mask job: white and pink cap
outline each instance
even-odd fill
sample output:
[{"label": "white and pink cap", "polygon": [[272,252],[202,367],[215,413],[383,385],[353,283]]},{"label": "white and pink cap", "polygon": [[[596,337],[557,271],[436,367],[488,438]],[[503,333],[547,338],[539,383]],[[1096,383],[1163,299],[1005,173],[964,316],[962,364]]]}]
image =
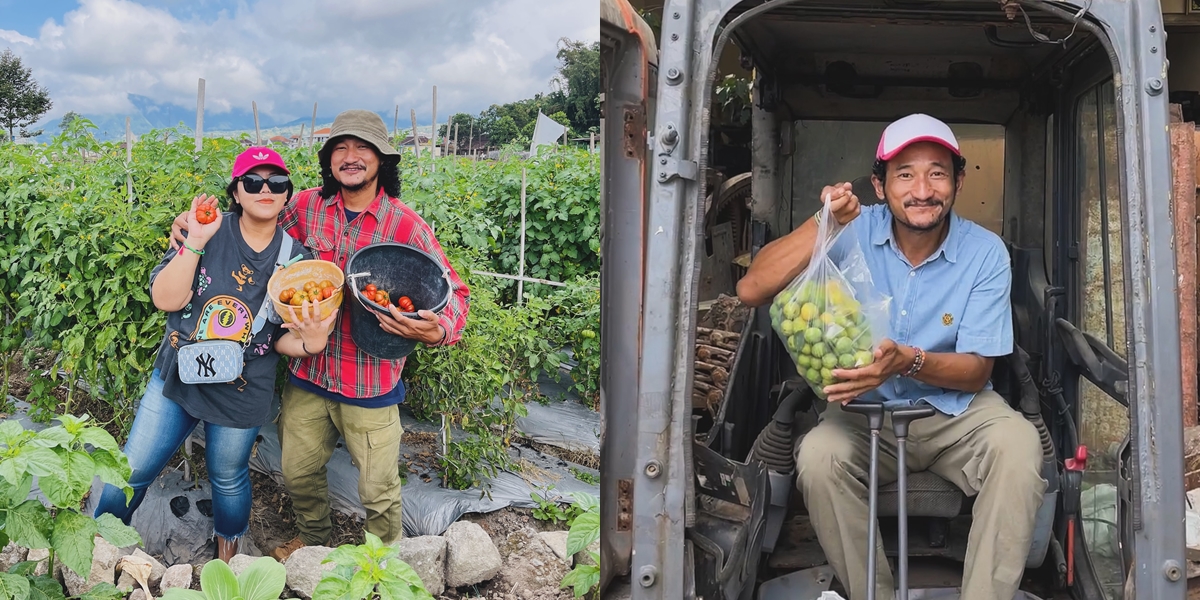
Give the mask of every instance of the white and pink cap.
[{"label": "white and pink cap", "polygon": [[961,156],[957,141],[951,129],[943,122],[926,114],[916,113],[902,118],[890,124],[883,132],[877,150],[876,158],[885,161],[889,160],[909,145],[916,142],[932,142],[940,144],[951,150],[957,156]]}]

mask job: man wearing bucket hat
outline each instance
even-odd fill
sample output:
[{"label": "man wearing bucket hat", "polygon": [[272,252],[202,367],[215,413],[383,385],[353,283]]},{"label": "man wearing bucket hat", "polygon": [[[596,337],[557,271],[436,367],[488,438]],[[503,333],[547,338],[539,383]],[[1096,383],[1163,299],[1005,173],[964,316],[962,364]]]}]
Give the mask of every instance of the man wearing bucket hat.
[{"label": "man wearing bucket hat", "polygon": [[[838,264],[851,243],[859,245],[876,287],[891,298],[889,334],[868,366],[831,371],[840,382],[824,387],[830,403],[796,450],[797,480],[821,547],[851,598],[867,598],[868,533],[878,525],[869,521],[867,477],[870,465],[866,419],[841,407],[852,400],[884,403],[889,408],[931,404],[935,414],[911,423],[905,458],[916,470],[930,470],[976,498],[962,586],[963,598],[1011,598],[1017,590],[1031,545],[1036,516],[1047,482],[1041,477],[1042,451],[1037,429],[991,388],[990,377],[994,359],[1013,352],[1010,261],[1002,238],[953,212],[953,206],[964,180],[965,163],[953,132],[943,121],[916,113],[893,122],[882,132],[870,179],[881,204],[861,207],[848,182],[824,187],[820,197],[828,205],[794,231],[765,246],[737,287],[740,300],[754,307],[767,303],[806,269],[813,256],[820,218],[831,218],[853,230],[838,238],[829,256]],[[880,433],[879,486],[898,480],[897,437],[886,427]],[[892,599],[895,589],[881,543],[876,546],[877,598]]]},{"label": "man wearing bucket hat", "polygon": [[[279,422],[283,474],[292,502],[300,535],[270,553],[280,561],[304,545],[324,545],[332,532],[326,468],[340,434],[359,472],[358,494],[367,514],[366,529],[388,544],[402,537],[401,483],[398,464],[402,428],[398,408],[406,393],[400,377],[406,360],[382,360],[364,352],[352,339],[349,319],[342,310],[324,351],[289,362],[290,377],[284,387]],[[456,344],[468,314],[468,289],[448,261],[428,224],[400,199],[399,152],[392,147],[382,117],[366,110],[348,110],[336,116],[329,137],[318,152],[322,186],[301,191],[280,217],[282,227],[311,250],[318,259],[334,262],[344,271],[351,256],[364,246],[385,240],[417,247],[443,263],[452,289],[448,304],[437,314],[427,310],[418,311],[419,319],[405,318],[395,306],[389,307],[390,316],[377,315],[383,331],[434,346]],[[172,238],[182,240],[178,230],[187,222],[176,219]]]}]

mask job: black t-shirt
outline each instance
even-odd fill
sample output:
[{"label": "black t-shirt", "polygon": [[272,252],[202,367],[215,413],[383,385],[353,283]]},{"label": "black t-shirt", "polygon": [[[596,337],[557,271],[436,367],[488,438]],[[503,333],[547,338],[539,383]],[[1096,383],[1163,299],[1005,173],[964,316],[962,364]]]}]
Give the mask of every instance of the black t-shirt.
[{"label": "black t-shirt", "polygon": [[[160,372],[164,381],[164,395],[177,403],[192,417],[226,427],[245,428],[260,426],[267,421],[279,357],[273,345],[287,330],[268,320],[244,351],[244,365],[241,377],[229,383],[186,385],[178,377],[177,348],[199,341],[222,339],[244,344],[251,334],[254,319],[262,309],[267,291],[267,283],[275,268],[284,231],[278,227],[270,244],[262,252],[256,252],[243,240],[236,213],[224,213],[222,226],[208,243],[200,259],[192,286],[193,298],[184,309],[168,314],[166,332],[154,365]],[[174,257],[178,251],[168,251],[161,263],[151,271],[150,284]],[[294,239],[290,258],[298,255],[311,260],[312,254]]]}]

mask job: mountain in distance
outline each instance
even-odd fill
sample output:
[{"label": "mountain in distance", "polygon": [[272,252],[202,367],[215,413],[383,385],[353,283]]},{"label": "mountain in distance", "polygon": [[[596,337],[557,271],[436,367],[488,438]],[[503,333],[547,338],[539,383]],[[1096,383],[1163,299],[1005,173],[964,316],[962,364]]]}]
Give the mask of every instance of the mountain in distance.
[{"label": "mountain in distance", "polygon": [[[194,106],[189,108],[169,103],[161,103],[137,94],[128,94],[128,98],[134,107],[134,111],[126,114],[82,114],[96,125],[94,133],[98,139],[106,141],[122,140],[125,136],[125,118],[130,117],[130,129],[135,136],[141,136],[155,129],[173,128],[181,123],[190,128],[195,126],[196,112]],[[254,115],[252,109],[234,109],[228,112],[216,113],[206,109],[204,116],[204,131],[207,138],[211,134],[219,134],[223,137],[237,137],[239,133],[248,132],[253,138],[254,130]],[[276,135],[296,135],[303,123],[307,137],[312,121],[311,116],[287,121],[278,120],[259,110],[259,128],[264,138]],[[33,139],[39,143],[48,143],[59,131],[60,118],[44,121],[37,126],[43,129],[43,134]],[[336,115],[317,114],[317,128],[329,127]],[[394,111],[375,111],[383,118],[385,123],[390,125],[395,115]],[[401,119],[400,131],[411,130],[411,119]],[[418,131],[428,134],[430,127],[418,120]]]}]

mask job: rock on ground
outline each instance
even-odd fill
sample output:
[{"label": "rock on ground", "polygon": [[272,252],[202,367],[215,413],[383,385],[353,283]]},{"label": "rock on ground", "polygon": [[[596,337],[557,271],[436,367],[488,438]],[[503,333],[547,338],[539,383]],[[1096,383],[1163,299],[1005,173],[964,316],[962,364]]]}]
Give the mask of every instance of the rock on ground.
[{"label": "rock on ground", "polygon": [[[48,567],[49,549],[33,549],[28,552],[26,560],[36,562],[37,564],[34,569],[33,573],[35,576],[46,575],[48,572]],[[55,560],[54,578],[61,580],[63,568],[60,560]]]},{"label": "rock on ground", "polygon": [[285,560],[287,587],[302,598],[309,599],[323,575],[335,567],[334,563],[321,564],[324,559],[334,549],[324,546],[306,546],[297,550]]},{"label": "rock on ground", "polygon": [[253,563],[259,558],[245,554],[237,554],[230,559],[229,565],[234,574],[239,576]]},{"label": "rock on ground", "polygon": [[189,589],[192,583],[193,573],[193,565],[184,563],[169,567],[165,572],[160,583],[160,589],[164,591],[170,588],[178,588]]},{"label": "rock on ground", "polygon": [[[159,561],[152,556],[144,552],[141,548],[136,548],[131,555],[147,560],[151,565],[151,572],[147,582],[152,588],[159,585],[166,571],[166,567]],[[117,583],[117,587],[121,589],[140,589],[134,577],[129,573],[122,571]]]},{"label": "rock on ground", "polygon": [[63,570],[63,579],[69,596],[79,596],[101,582],[113,583],[116,577],[114,568],[118,560],[124,555],[122,551],[105,540],[97,535],[95,539],[91,569],[86,578],[67,568]]},{"label": "rock on ground", "polygon": [[443,594],[445,587],[445,561],[447,546],[446,540],[439,536],[421,536],[413,538],[404,538],[398,541],[399,558],[413,568],[430,594],[436,596]]},{"label": "rock on ground", "polygon": [[492,579],[500,571],[502,560],[498,550],[486,532],[477,524],[467,521],[461,521],[451,524],[444,534],[447,546],[445,585],[449,587],[458,587],[475,584]]},{"label": "rock on ground", "polygon": [[28,554],[28,550],[11,542],[0,552],[0,571],[7,572],[13,566],[21,562],[25,561]]},{"label": "rock on ground", "polygon": [[541,539],[547,546],[551,548],[557,557],[564,561],[567,566],[571,566],[571,558],[567,554],[567,549],[568,531],[553,531],[551,532],[542,532],[538,534]]},{"label": "rock on ground", "polygon": [[132,592],[127,600],[148,600],[148,599],[144,591],[139,587]]},{"label": "rock on ground", "polygon": [[499,589],[509,590],[523,600],[541,600],[547,598],[556,598],[561,595],[560,582],[568,571],[566,563],[543,541],[536,530],[531,527],[525,527],[509,535],[501,545],[501,552],[506,556],[504,564],[499,574]]}]

